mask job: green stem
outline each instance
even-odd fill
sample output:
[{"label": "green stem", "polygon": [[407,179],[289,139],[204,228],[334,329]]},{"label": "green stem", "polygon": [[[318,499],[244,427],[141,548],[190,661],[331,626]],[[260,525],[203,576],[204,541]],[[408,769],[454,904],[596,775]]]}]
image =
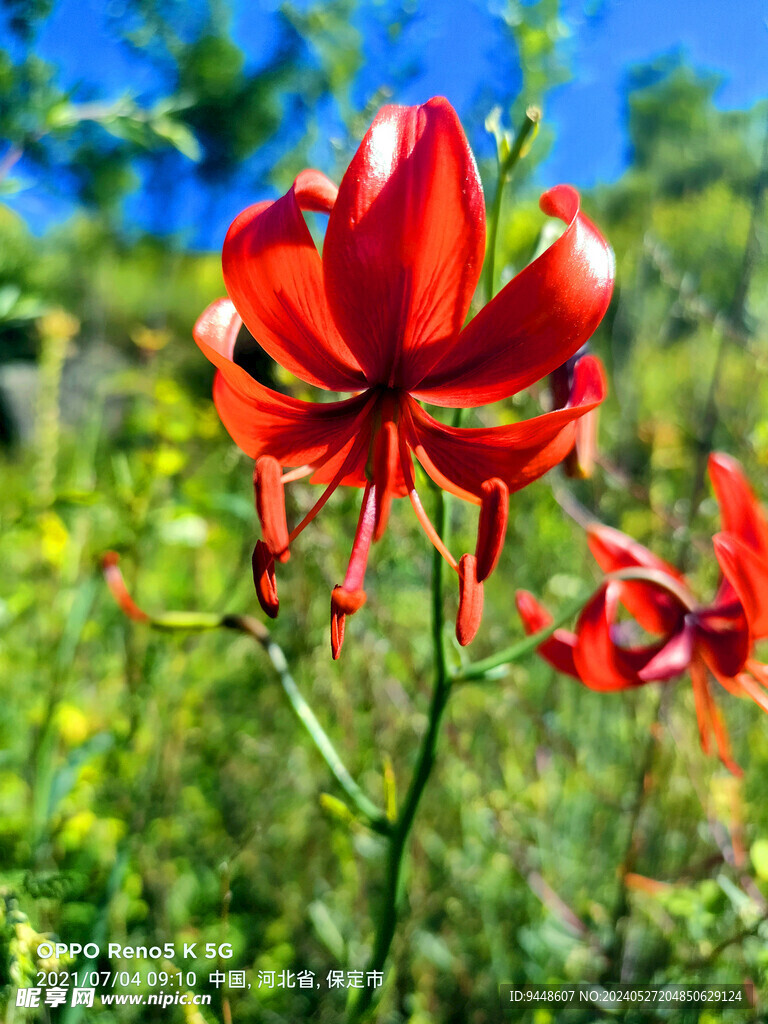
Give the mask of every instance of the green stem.
[{"label": "green stem", "polygon": [[526,141],[539,122],[541,114],[537,107],[529,107],[509,152],[504,159],[499,158],[499,169],[495,192],[490,212],[488,249],[485,266],[485,284],[486,302],[490,301],[494,294],[495,262],[496,245],[504,188],[514,168],[521,156]]},{"label": "green stem", "polygon": [[[413,775],[404,801],[390,835],[385,869],[384,890],[381,897],[379,918],[376,923],[374,945],[367,971],[383,971],[393,940],[397,923],[400,881],[406,848],[418,807],[435,763],[439,730],[451,690],[451,680],[448,672],[444,641],[444,593],[442,556],[435,550],[433,557],[432,592],[432,633],[435,667],[435,676],[430,705],[427,730],[422,740]],[[353,990],[347,1018],[350,1023],[359,1020],[370,1007],[374,992],[373,987]],[[447,531],[447,508],[443,494],[440,490],[437,495],[437,507],[435,526],[440,536],[445,539]]]}]

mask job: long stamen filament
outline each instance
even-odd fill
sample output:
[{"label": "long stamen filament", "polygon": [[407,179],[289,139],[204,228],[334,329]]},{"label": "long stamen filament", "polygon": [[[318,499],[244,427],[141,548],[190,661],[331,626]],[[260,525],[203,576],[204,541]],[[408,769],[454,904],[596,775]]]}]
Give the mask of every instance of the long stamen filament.
[{"label": "long stamen filament", "polygon": [[287,483],[296,481],[304,478],[315,472],[315,468],[306,464],[305,466],[298,467],[283,473],[281,478],[284,485]]},{"label": "long stamen filament", "polygon": [[[318,514],[361,453],[364,437],[357,434],[361,425],[368,414],[376,399],[374,394],[367,402],[355,419],[352,425],[352,436],[355,440],[348,454],[337,472],[321,496],[301,521],[289,534],[289,543],[293,542],[305,528]],[[344,443],[333,451],[325,461],[324,465],[341,452],[348,439]],[[299,480],[298,470],[294,470],[283,476],[283,483],[287,481],[288,477]],[[309,472],[317,472],[321,466],[309,467]],[[301,476],[309,475],[302,472]]]},{"label": "long stamen filament", "polygon": [[457,561],[446,547],[423,507],[415,485],[415,479],[413,467],[406,445],[405,439],[401,432],[400,441],[400,458],[409,498],[417,518],[423,530],[433,545],[453,570],[458,573],[459,569]]},{"label": "long stamen filament", "polygon": [[358,437],[338,470],[320,497],[301,521],[289,534],[289,542],[293,542],[322,509],[348,472],[351,466],[359,456],[362,448],[361,441]]}]

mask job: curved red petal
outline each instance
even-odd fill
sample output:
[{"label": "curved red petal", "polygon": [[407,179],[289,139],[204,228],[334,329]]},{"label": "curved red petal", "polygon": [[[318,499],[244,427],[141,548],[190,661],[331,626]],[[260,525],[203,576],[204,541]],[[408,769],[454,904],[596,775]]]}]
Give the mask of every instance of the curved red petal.
[{"label": "curved red petal", "polygon": [[768,712],[768,694],[765,690],[768,686],[768,666],[750,658],[746,663],[747,672],[739,674],[735,681],[741,690],[741,695],[745,695],[752,699],[763,710]]},{"label": "curved red petal", "polygon": [[761,508],[745,476],[741,466],[735,459],[723,453],[711,453],[708,462],[709,475],[719,504],[724,532],[736,534],[743,543],[747,545],[768,561],[768,526]]},{"label": "curved red petal", "polygon": [[730,603],[701,610],[695,614],[695,631],[697,647],[706,663],[716,677],[734,677],[741,671],[749,655],[751,644],[750,629],[741,604],[735,600]]},{"label": "curved red petal", "polygon": [[[537,647],[537,653],[558,671],[580,679],[574,663],[573,653],[576,643],[576,634],[562,629],[557,629],[550,637]],[[530,592],[521,590],[515,594],[516,606],[527,636],[544,629],[552,623],[552,617]]]},{"label": "curved red petal", "polygon": [[481,405],[513,395],[557,368],[584,344],[597,328],[610,302],[615,272],[612,250],[595,226],[580,212],[578,192],[568,186],[559,186],[542,195],[541,205],[544,212],[569,222],[564,234],[499,292],[497,296],[476,315],[449,350],[412,391],[415,397],[441,406],[464,407]]},{"label": "curved red petal", "polygon": [[694,627],[691,623],[686,621],[682,627],[673,633],[653,656],[638,672],[639,678],[645,682],[656,681],[667,681],[680,675],[689,668],[693,655],[696,636]]},{"label": "curved red petal", "polygon": [[734,589],[745,611],[753,637],[761,638],[768,635],[768,561],[734,533],[721,533],[713,536],[713,545],[718,562],[724,575]]},{"label": "curved red petal", "polygon": [[409,444],[426,471],[441,487],[475,503],[480,503],[483,481],[496,476],[513,492],[531,483],[563,459],[573,445],[576,420],[597,406],[605,398],[605,379],[598,360],[588,355],[580,360],[576,370],[574,388],[569,406],[520,423],[498,427],[465,429],[445,426],[430,416],[412,399],[403,404],[404,422]]},{"label": "curved red petal", "polygon": [[678,582],[685,584],[684,577],[676,568],[656,555],[634,539],[614,528],[595,523],[587,528],[588,544],[591,552],[603,571],[610,572],[632,567],[648,568],[668,575]]},{"label": "curved red petal", "polygon": [[739,776],[744,773],[732,759],[728,734],[721,715],[710,689],[705,664],[698,658],[694,658],[691,665],[691,679],[701,744],[704,753],[709,755],[711,748],[711,736],[714,736],[718,754],[725,767],[735,775]]},{"label": "curved red petal", "polygon": [[366,404],[372,404],[371,396],[365,392],[346,401],[322,404],[305,402],[279,393],[263,386],[233,361],[235,344],[242,321],[230,299],[220,299],[207,308],[198,319],[193,330],[195,341],[206,356],[219,370],[214,382],[214,401],[223,422],[236,444],[254,458],[272,454],[283,466],[317,465],[328,459],[364,426]]},{"label": "curved red petal", "polygon": [[377,115],[344,176],[329,222],[323,249],[323,263],[328,301],[335,319],[370,382],[407,387],[419,379],[443,347],[454,339],[462,327],[481,269],[485,240],[485,220],[482,188],[475,162],[456,114],[447,100],[437,97],[418,107],[385,106]]},{"label": "curved red petal", "polygon": [[326,389],[341,391],[359,390],[364,380],[359,365],[341,336],[329,311],[324,291],[321,260],[302,215],[300,203],[304,201],[309,209],[328,209],[330,194],[320,181],[319,172],[312,172],[307,179],[300,178],[285,195],[276,201],[259,203],[243,211],[230,226],[223,246],[222,261],[225,284],[229,295],[254,338],[279,363],[302,380]]},{"label": "curved red petal", "polygon": [[299,173],[294,182],[295,195],[301,210],[329,214],[335,203],[338,193],[338,187],[322,173],[313,169],[305,169]]},{"label": "curved red petal", "polygon": [[619,647],[612,638],[612,628],[616,621],[616,614],[619,598],[619,586],[613,583],[602,585],[585,606],[579,618],[576,629],[577,640],[574,650],[574,663],[580,678],[589,688],[601,691],[612,691],[638,686],[648,681],[641,678],[640,672],[663,648],[664,642],[647,647],[630,649]]},{"label": "curved red petal", "polygon": [[365,420],[370,399],[365,393],[342,402],[315,404],[279,396],[280,401],[273,400],[268,392],[257,397],[244,394],[230,385],[221,371],[214,380],[213,398],[221,420],[235,443],[248,455],[255,459],[263,455],[273,456],[282,466],[322,465],[355,436]]},{"label": "curved red petal", "polygon": [[257,398],[263,395],[278,402],[285,397],[259,384],[243,367],[234,362],[235,346],[243,322],[229,298],[221,298],[209,305],[198,318],[193,328],[193,337],[198,346],[206,357],[223,373],[230,385],[245,394]]},{"label": "curved red petal", "polygon": [[[602,570],[608,573],[630,568],[647,568],[663,573],[687,587],[684,578],[676,569],[629,536],[613,528],[598,524],[592,524],[587,529],[587,537],[590,550]],[[627,609],[643,628],[652,633],[668,633],[678,627],[686,611],[683,605],[669,593],[652,584],[637,582],[621,583],[621,600]]]},{"label": "curved red petal", "polygon": [[371,432],[370,418],[366,417],[360,428],[360,432],[351,437],[336,454],[332,456],[317,469],[310,479],[309,483],[328,485],[342,469],[347,458],[355,451],[351,464],[346,466],[344,473],[337,485],[363,487],[367,484],[366,468]]}]

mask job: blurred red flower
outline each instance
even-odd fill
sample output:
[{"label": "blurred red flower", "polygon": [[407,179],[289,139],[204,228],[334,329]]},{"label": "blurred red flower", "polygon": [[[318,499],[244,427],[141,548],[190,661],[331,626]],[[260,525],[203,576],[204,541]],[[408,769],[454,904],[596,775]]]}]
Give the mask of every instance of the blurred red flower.
[{"label": "blurred red flower", "polygon": [[709,473],[721,508],[723,530],[713,538],[714,549],[722,572],[734,589],[746,612],[753,638],[758,639],[768,636],[768,523],[737,461],[724,454],[714,453],[709,458]]},{"label": "blurred red flower", "polygon": [[[537,648],[540,654],[558,670],[575,677],[593,690],[614,691],[671,679],[690,672],[702,746],[708,754],[712,735],[721,759],[731,771],[740,772],[731,757],[727,733],[709,686],[708,672],[732,694],[749,697],[768,712],[768,668],[750,656],[754,640],[768,633],[768,526],[738,463],[726,455],[712,454],[708,468],[721,511],[724,530],[714,538],[716,553],[724,575],[713,602],[707,605],[698,604],[684,577],[673,567],[621,532],[598,524],[587,529],[589,548],[603,571],[640,570],[645,579],[605,581],[583,607],[574,632],[558,629]],[[530,593],[519,590],[515,602],[528,635],[547,627],[553,619]],[[662,638],[650,644],[632,645],[631,636],[638,628]],[[619,605],[629,613],[631,621],[619,622]]]},{"label": "blurred red flower", "polygon": [[[615,266],[608,243],[579,209],[578,193],[564,185],[542,195],[541,210],[568,223],[563,236],[508,284],[462,331],[479,276],[485,247],[484,197],[475,162],[455,112],[446,99],[436,98],[419,107],[385,106],[369,128],[338,189],[318,171],[303,171],[283,198],[252,205],[233,222],[223,246],[223,271],[229,298],[212,304],[197,321],[194,339],[218,369],[213,398],[225,427],[242,450],[255,459],[256,500],[264,535],[254,554],[254,574],[262,607],[273,616],[278,606],[273,562],[287,560],[291,543],[340,484],[364,488],[361,511],[346,576],[332,596],[332,648],[336,657],[344,630],[344,618],[365,603],[364,576],[371,542],[383,534],[392,499],[408,495],[426,534],[460,575],[459,640],[467,644],[480,624],[483,579],[492,571],[504,542],[509,494],[543,475],[573,447],[577,420],[601,403],[606,389],[600,363],[592,357],[580,359],[565,407],[525,422],[492,428],[460,429],[441,424],[418,404],[420,400],[444,407],[467,408],[506,398],[531,385],[568,359],[591,336],[609,305]],[[443,545],[423,509],[416,487],[411,452],[439,486],[481,507],[477,551],[458,560]],[[307,403],[263,387],[237,363],[236,342],[242,321],[265,351],[299,379],[324,390],[355,393],[344,401]],[[327,488],[302,522],[288,532],[282,485],[304,475]],[[301,213],[308,210],[330,214],[321,256]]]}]

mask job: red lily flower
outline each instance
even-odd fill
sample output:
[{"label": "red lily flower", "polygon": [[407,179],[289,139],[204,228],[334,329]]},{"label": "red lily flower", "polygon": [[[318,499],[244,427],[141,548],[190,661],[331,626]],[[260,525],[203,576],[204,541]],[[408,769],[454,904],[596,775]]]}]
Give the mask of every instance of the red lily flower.
[{"label": "red lily flower", "polygon": [[[442,425],[420,407],[418,399],[445,407],[472,407],[511,396],[562,364],[596,330],[610,300],[615,266],[609,245],[579,209],[578,193],[564,185],[543,195],[541,208],[569,225],[558,241],[514,279],[462,330],[480,272],[485,242],[484,198],[475,162],[453,108],[438,97],[419,107],[385,106],[369,128],[338,189],[318,171],[303,171],[283,198],[249,207],[231,225],[223,249],[224,278],[230,300],[220,300],[203,313],[195,328],[196,342],[218,369],[213,396],[222,421],[237,444],[256,461],[254,481],[263,536],[254,553],[254,574],[263,610],[274,616],[278,607],[274,562],[288,559],[290,545],[340,484],[365,488],[347,575],[332,595],[332,649],[337,657],[344,631],[344,618],[365,603],[364,576],[371,542],[384,532],[392,499],[408,495],[424,531],[460,577],[460,604],[457,631],[461,643],[469,643],[480,622],[483,581],[495,566],[505,535],[509,494],[536,479],[562,459],[573,445],[576,421],[604,399],[604,376],[593,358],[581,359],[566,407],[516,425],[463,430]],[[477,552],[456,560],[436,534],[417,493],[411,452],[438,485],[481,507]],[[242,321],[264,349],[295,376],[324,390],[354,392],[345,402],[308,403],[276,393],[257,382],[236,361],[236,340]],[[283,484],[309,474],[325,491],[299,525],[289,532],[285,517]],[[301,213],[307,209],[330,214],[321,258]]]},{"label": "red lily flower", "polygon": [[[605,573],[639,569],[645,576],[643,580],[611,580],[604,582],[583,608],[574,631],[557,630],[537,650],[555,668],[580,680],[590,688],[603,691],[621,690],[656,681],[663,682],[690,671],[702,746],[708,754],[713,734],[719,757],[732,772],[740,771],[731,758],[727,733],[709,686],[708,672],[731,693],[752,698],[762,709],[768,711],[768,668],[750,657],[752,642],[765,621],[766,609],[761,593],[747,590],[742,563],[735,564],[744,546],[753,560],[768,553],[768,528],[738,464],[727,456],[712,455],[709,468],[726,530],[715,539],[721,566],[730,566],[711,605],[699,606],[682,574],[622,532],[597,524],[587,530],[590,550]],[[531,594],[520,590],[515,600],[527,634],[546,628],[553,619]],[[618,623],[619,605],[623,605],[641,629],[662,637],[657,642],[633,647],[626,638],[628,623]]]}]

